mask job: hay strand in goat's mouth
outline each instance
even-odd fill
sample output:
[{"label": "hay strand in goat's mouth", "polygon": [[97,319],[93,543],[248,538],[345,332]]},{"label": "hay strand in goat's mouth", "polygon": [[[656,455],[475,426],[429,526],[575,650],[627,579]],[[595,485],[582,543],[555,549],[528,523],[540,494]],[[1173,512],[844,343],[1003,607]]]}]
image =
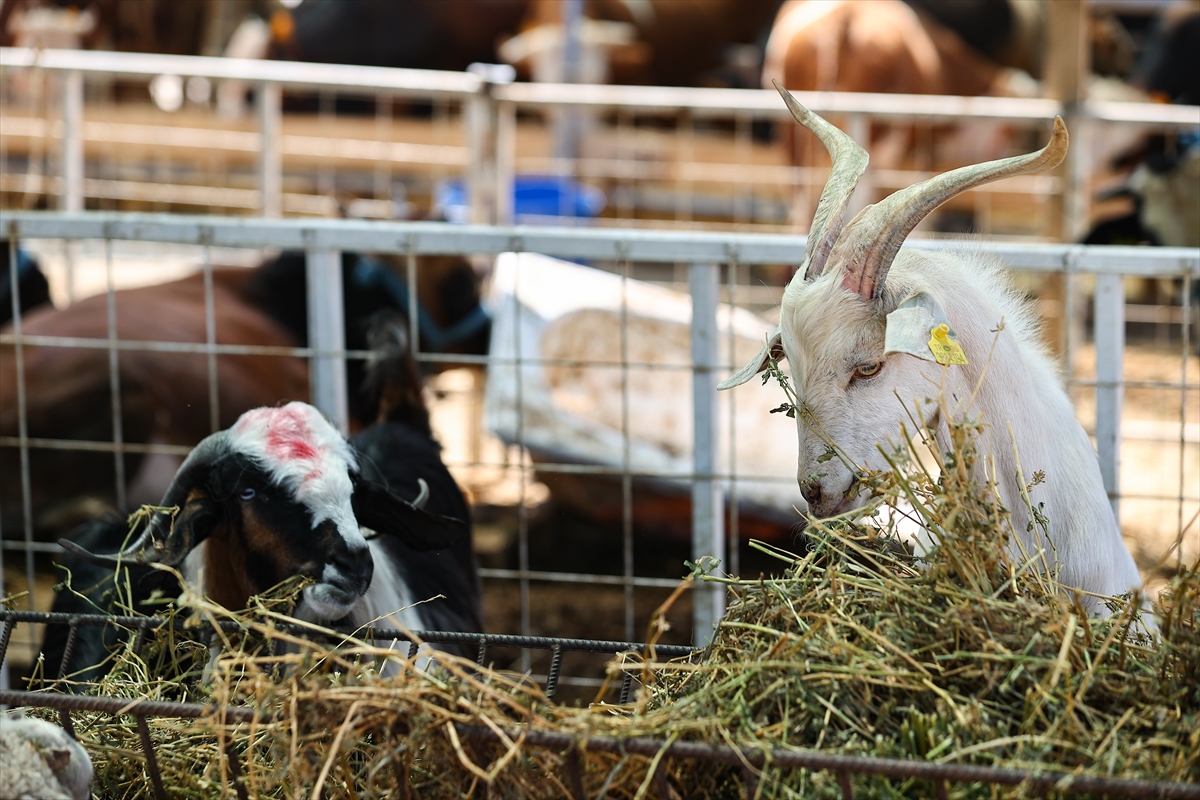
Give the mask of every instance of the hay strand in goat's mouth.
[{"label": "hay strand in goat's mouth", "polygon": [[[563,733],[579,743],[593,737],[639,737],[773,750],[802,748],[831,753],[1183,782],[1200,781],[1200,573],[1195,566],[1177,572],[1157,601],[1158,641],[1138,631],[1139,598],[1115,598],[1108,618],[1093,617],[1045,571],[1040,552],[1012,561],[1003,546],[1011,523],[989,486],[969,480],[978,425],[951,425],[954,451],[942,456],[937,480],[897,452],[891,470],[859,476],[875,507],[904,507],[928,537],[924,558],[915,558],[891,530],[844,519],[810,524],[806,552],[793,554],[759,544],[787,563],[783,574],[749,581],[723,577],[732,599],[709,647],[684,661],[610,664],[611,679],[638,667],[644,684],[633,703],[572,708],[553,705],[531,681],[441,653],[424,673],[402,652],[334,633],[312,640],[286,632],[278,625],[302,584],[293,580],[235,614],[199,597],[184,596],[192,620],[237,622],[237,633],[218,636],[215,659],[204,641],[189,642],[170,626],[160,628],[141,656],[126,648],[96,692],[112,696],[183,700],[258,711],[254,722],[149,720],[165,779],[180,798],[233,794],[231,752],[251,797],[439,797],[486,796],[559,798],[582,789],[588,797],[654,797],[664,785],[682,797],[738,797],[752,774],[757,798],[842,797],[838,775],[828,772],[674,760],[657,755],[532,747],[526,739],[535,732]],[[133,719],[77,711],[75,728],[97,762],[97,786],[105,797],[151,797]],[[933,791],[927,780],[855,776],[854,797],[924,797]],[[957,783],[949,786],[950,797],[1024,796],[1026,788]],[[456,725],[493,731],[493,743],[462,737]]]}]

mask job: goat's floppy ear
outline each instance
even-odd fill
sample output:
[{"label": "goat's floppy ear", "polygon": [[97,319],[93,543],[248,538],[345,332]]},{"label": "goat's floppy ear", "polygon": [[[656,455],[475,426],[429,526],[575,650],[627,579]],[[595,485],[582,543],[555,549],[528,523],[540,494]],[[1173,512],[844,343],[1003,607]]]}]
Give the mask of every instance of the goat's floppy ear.
[{"label": "goat's floppy ear", "polygon": [[216,526],[219,515],[217,504],[206,494],[195,492],[181,507],[170,526],[170,535],[161,543],[162,547],[158,554],[163,563],[178,565],[186,558],[189,552],[211,535]]},{"label": "goat's floppy ear", "polygon": [[918,292],[909,296],[886,317],[885,354],[906,353],[925,360],[947,365],[967,365],[967,359],[940,303],[928,293]]},{"label": "goat's floppy ear", "polygon": [[769,366],[769,360],[773,357],[777,362],[785,360],[781,342],[781,332],[778,327],[771,337],[754,358],[738,372],[718,385],[717,390],[724,390],[744,384]]},{"label": "goat's floppy ear", "polygon": [[431,513],[399,497],[384,484],[358,477],[355,481],[352,503],[355,516],[360,525],[373,529],[379,533],[393,536],[411,549],[417,551],[432,551],[461,544],[469,532],[465,521]]}]

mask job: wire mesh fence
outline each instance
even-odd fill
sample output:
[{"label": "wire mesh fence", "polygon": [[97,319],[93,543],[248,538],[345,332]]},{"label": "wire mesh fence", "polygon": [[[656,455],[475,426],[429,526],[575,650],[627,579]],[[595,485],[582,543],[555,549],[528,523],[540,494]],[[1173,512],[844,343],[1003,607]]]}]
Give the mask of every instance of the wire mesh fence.
[{"label": "wire mesh fence", "polygon": [[[27,609],[45,609],[49,577],[38,578],[38,553],[55,553],[48,510],[56,492],[88,491],[123,509],[151,501],[194,442],[237,417],[238,374],[228,366],[257,358],[257,380],[265,381],[272,363],[310,364],[312,380],[286,389],[312,399],[345,430],[352,425],[353,369],[371,354],[338,340],[348,314],[335,290],[341,253],[370,254],[405,288],[411,340],[422,343],[420,283],[436,270],[429,258],[466,256],[494,262],[484,299],[493,323],[488,354],[417,350],[416,358],[432,370],[432,410],[448,463],[476,504],[476,536],[490,630],[511,634],[637,640],[652,612],[692,563],[714,556],[733,574],[759,569],[743,544],[750,537],[792,546],[800,499],[785,422],[767,413],[775,396],[718,398],[712,386],[755,349],[771,322],[754,314],[774,307],[782,288],[751,284],[799,259],[805,240],[794,236],[339,221],[251,220],[148,215],[5,213],[3,223],[12,243],[52,253],[66,240],[100,256],[104,290],[92,299],[93,328],[70,335],[40,333],[37,311],[22,313],[15,295],[13,328],[0,335],[6,367],[4,458],[3,535],[8,592],[25,590]],[[1142,344],[1107,335],[1124,329],[1124,303],[1100,300],[1091,312],[1094,345],[1079,341],[1069,363],[1086,366],[1069,383],[1096,438],[1107,486],[1145,567],[1172,551],[1174,559],[1194,559],[1200,537],[1183,534],[1197,507],[1194,425],[1197,390],[1189,283],[1197,278],[1197,254],[1190,250],[999,244],[994,251],[1018,275],[1060,272],[1086,277],[1117,298],[1128,276],[1174,280],[1183,286],[1171,351],[1158,351],[1148,378],[1135,358]],[[299,249],[311,335],[306,347],[290,340],[247,345],[225,328],[223,282],[253,271],[220,268],[212,254]],[[202,262],[190,280],[192,321],[186,325],[183,308],[148,295],[145,307],[116,287],[123,254],[151,247],[185,248]],[[39,392],[40,359],[55,353],[79,355],[96,373],[94,394],[75,398],[74,414],[93,428],[38,429],[50,402]],[[140,411],[130,368],[139,358],[153,358],[196,419],[171,440],[133,421]],[[720,615],[722,593],[710,589],[676,605],[668,644],[700,643]],[[584,694],[602,681],[583,665],[563,682]],[[1140,447],[1154,454],[1155,489],[1128,486],[1146,469]],[[125,329],[165,307],[172,328]],[[512,654],[523,670],[547,670],[526,651]],[[37,650],[31,627],[23,635],[26,660]],[[1130,418],[1130,406],[1153,410],[1158,419]],[[959,243],[916,241],[914,247],[953,248]]]},{"label": "wire mesh fence", "polygon": [[[229,424],[247,406],[239,385],[293,377],[278,396],[310,399],[346,432],[355,426],[356,372],[372,353],[350,343],[339,266],[363,265],[363,288],[403,311],[430,389],[430,408],[447,463],[472,500],[488,633],[444,635],[479,645],[479,656],[538,677],[549,696],[576,703],[604,686],[602,660],[637,645],[654,611],[692,565],[714,557],[733,575],[767,569],[744,544],[751,537],[798,548],[794,444],[769,392],[717,397],[714,385],[758,348],[806,241],[801,236],[828,167],[801,139],[785,148],[769,131],[786,113],[771,92],[518,84],[491,66],[460,74],[117,54],[4,50],[0,188],[11,285],[21,287],[22,254],[37,254],[57,302],[91,310],[89,326],[49,330],[14,291],[11,323],[1,334],[0,545],[5,589],[27,610],[0,612],[0,702],[82,708],[84,700],[6,691],[13,675],[27,675],[46,623],[55,535],[99,506],[52,509],[58,499],[86,495],[125,510],[152,501],[196,440]],[[1079,233],[1105,147],[1130,134],[1196,125],[1189,109],[1092,103],[1070,111],[1076,156],[1063,174],[1020,178],[965,195],[908,244],[915,247],[980,249],[943,235],[976,229],[1048,320],[1068,320],[1051,338],[1081,420],[1096,442],[1107,490],[1149,585],[1200,554],[1200,364],[1196,356],[1196,250],[1047,244]],[[888,126],[912,148],[875,171],[855,200],[860,206],[947,167],[945,143],[965,125],[996,146],[987,159],[1019,151],[1061,107],[1053,101],[815,94],[799,98],[865,143]],[[849,798],[851,773],[925,777],[942,797],[948,780],[1061,788],[1061,775],[648,741],[598,739],[584,746],[747,765],[833,770]],[[224,310],[230,288],[279,251],[295,253],[308,338],[243,339]],[[442,346],[480,319],[471,308],[444,319],[424,283],[445,269],[443,259],[461,259],[486,276],[477,308],[491,327],[487,349]],[[722,611],[724,592],[711,585],[676,602],[659,654],[682,654],[704,641]],[[45,424],[55,399],[37,376],[53,353],[76,356],[73,378],[94,380],[70,401],[75,427]],[[118,210],[213,212],[301,217],[405,218],[418,206],[465,225],[122,214]],[[1195,787],[1089,778],[1071,788],[1120,796],[1197,797]],[[175,390],[171,413],[193,421],[171,429],[147,422],[163,404],[130,370],[139,360],[154,380]],[[174,112],[144,102],[160,76],[176,76],[184,98]],[[132,713],[196,716],[205,709],[140,705]],[[562,749],[576,744],[548,732],[525,739],[531,746]],[[564,151],[558,127],[569,113],[583,135]],[[238,98],[235,116],[221,116],[213,86]],[[176,278],[174,296],[127,293]],[[111,212],[51,214],[17,211],[45,205]],[[1046,296],[1046,278],[1063,277],[1068,289]],[[464,740],[497,734],[463,727]],[[743,785],[752,797],[755,772],[746,768]],[[154,748],[139,716],[147,761]]]}]

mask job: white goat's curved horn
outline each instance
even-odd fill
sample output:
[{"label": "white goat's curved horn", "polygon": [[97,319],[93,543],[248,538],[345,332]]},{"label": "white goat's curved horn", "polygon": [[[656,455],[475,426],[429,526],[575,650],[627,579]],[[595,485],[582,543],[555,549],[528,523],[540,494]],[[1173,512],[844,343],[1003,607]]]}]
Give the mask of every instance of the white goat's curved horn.
[{"label": "white goat's curved horn", "polygon": [[878,299],[893,260],[907,236],[919,222],[940,205],[963,191],[1009,176],[1045,171],[1060,164],[1067,151],[1069,139],[1065,124],[1056,116],[1052,138],[1045,147],[1035,153],[960,168],[906,188],[863,210],[851,221],[834,246],[835,262],[845,265],[844,287],[868,300]]},{"label": "white goat's curved horn", "polygon": [[424,479],[418,477],[419,492],[416,498],[412,501],[412,505],[418,509],[423,509],[429,497],[429,489],[428,485]]},{"label": "white goat's curved horn", "polygon": [[818,137],[831,156],[832,170],[821,194],[807,240],[804,261],[799,272],[807,280],[818,276],[823,270],[844,223],[844,214],[857,182],[866,169],[869,158],[867,152],[845,133],[799,103],[776,79],[772,82],[796,120]]}]

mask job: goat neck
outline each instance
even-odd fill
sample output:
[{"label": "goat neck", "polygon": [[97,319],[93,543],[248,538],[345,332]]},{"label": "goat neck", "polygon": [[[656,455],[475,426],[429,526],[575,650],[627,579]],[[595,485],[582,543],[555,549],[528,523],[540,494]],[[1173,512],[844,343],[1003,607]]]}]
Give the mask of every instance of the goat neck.
[{"label": "goat neck", "polygon": [[[1043,550],[1045,563],[1058,566],[1062,584],[1103,595],[1117,595],[1140,586],[1138,570],[1123,541],[1107,495],[1093,447],[1076,416],[1057,369],[1039,342],[1036,322],[1017,294],[1010,289],[998,264],[976,253],[965,265],[955,255],[905,249],[896,260],[895,275],[883,297],[885,311],[916,288],[932,293],[936,287],[947,287],[939,298],[970,364],[946,368],[905,355],[892,355],[891,376],[921,373],[925,391],[896,391],[909,404],[940,389],[946,412],[955,418],[979,419],[985,424],[973,477],[981,485],[994,479],[1001,504],[1012,513],[1013,530],[1021,543],[1009,542],[1015,561]],[[953,448],[947,419],[939,419],[934,431],[939,453]],[[1050,522],[1046,534],[1031,516],[1029,502]],[[1103,607],[1098,599],[1085,595],[1083,605],[1099,612]],[[1036,473],[1044,473],[1043,482],[1024,497]]]},{"label": "goat neck", "polygon": [[831,262],[843,266],[843,287],[869,301],[880,297],[890,267],[909,233],[933,210],[955,196],[972,188],[1010,176],[1045,171],[1060,164],[1068,149],[1069,137],[1061,117],[1055,117],[1053,137],[1044,148],[1033,153],[960,168],[906,188],[861,211],[839,236],[831,254]]}]

